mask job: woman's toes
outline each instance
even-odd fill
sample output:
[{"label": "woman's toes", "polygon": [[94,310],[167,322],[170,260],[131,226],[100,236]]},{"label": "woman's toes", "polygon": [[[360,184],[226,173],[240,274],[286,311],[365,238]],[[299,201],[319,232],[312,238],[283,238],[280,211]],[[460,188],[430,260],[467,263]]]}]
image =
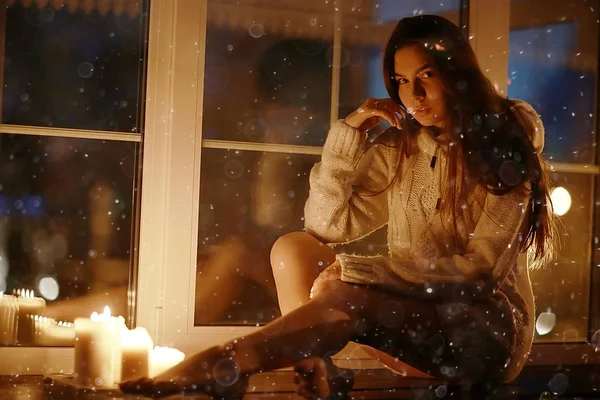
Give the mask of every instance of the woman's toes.
[{"label": "woman's toes", "polygon": [[312,385],[299,384],[296,388],[296,392],[301,398],[309,400],[314,399],[316,398],[316,394],[313,389]]},{"label": "woman's toes", "polygon": [[322,358],[314,357],[302,361],[296,365],[295,369],[298,385],[297,390],[298,394],[308,399],[326,399],[330,392],[327,374],[327,367]]}]

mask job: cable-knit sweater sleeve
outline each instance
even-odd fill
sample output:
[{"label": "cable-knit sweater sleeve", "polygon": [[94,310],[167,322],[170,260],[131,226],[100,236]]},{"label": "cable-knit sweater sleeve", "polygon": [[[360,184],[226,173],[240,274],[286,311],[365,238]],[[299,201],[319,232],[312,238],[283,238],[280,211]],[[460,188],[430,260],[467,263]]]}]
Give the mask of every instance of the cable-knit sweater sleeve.
[{"label": "cable-knit sweater sleeve", "polygon": [[[529,194],[516,190],[501,196],[487,193],[483,210],[470,239],[465,253],[431,260],[399,259],[380,256],[376,257],[365,257],[350,255],[337,255],[342,267],[342,280],[349,283],[375,285],[388,290],[415,297],[448,299],[469,298],[473,299],[492,295],[497,291],[516,262],[526,230],[526,206],[529,200]],[[523,102],[516,102],[515,106],[522,124],[529,134],[538,153],[542,151],[544,130],[540,118],[528,104]]]},{"label": "cable-knit sweater sleeve", "polygon": [[[321,161],[314,166],[310,175],[310,192],[305,207],[305,225],[307,232],[326,243],[342,243],[358,239],[388,223],[388,212],[387,191],[383,190],[390,176],[390,163],[389,152],[377,145],[372,146],[365,152],[366,135],[339,119],[331,125],[323,150]],[[365,193],[369,191],[382,193],[374,195]]]}]

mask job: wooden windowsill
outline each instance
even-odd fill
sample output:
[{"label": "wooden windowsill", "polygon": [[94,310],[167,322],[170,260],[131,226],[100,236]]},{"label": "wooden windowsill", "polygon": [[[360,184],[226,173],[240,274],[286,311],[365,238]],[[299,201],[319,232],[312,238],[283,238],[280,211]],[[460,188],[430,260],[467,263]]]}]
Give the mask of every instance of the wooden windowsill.
[{"label": "wooden windowsill", "polygon": [[[539,399],[541,394],[550,392],[549,382],[560,372],[566,376],[569,384],[561,388],[563,395],[590,397],[598,394],[594,380],[600,369],[597,364],[572,368],[564,368],[559,371],[555,368],[529,366],[517,381],[509,384],[489,386],[485,385],[480,388],[470,388],[465,385],[449,385],[442,381],[429,379],[404,378],[385,370],[362,370],[356,377],[356,383],[350,394],[351,399],[387,399],[442,398],[481,399],[486,398],[509,399]],[[72,389],[51,383],[40,375],[34,376],[0,376],[0,398],[26,397],[32,400],[51,398],[83,398]],[[244,400],[283,399],[301,399],[295,393],[294,375],[292,371],[278,371],[269,373],[255,374],[250,381],[250,388]],[[100,393],[87,394],[98,400],[121,397],[114,394],[104,396]],[[185,398],[207,399],[207,396],[199,395]]]}]

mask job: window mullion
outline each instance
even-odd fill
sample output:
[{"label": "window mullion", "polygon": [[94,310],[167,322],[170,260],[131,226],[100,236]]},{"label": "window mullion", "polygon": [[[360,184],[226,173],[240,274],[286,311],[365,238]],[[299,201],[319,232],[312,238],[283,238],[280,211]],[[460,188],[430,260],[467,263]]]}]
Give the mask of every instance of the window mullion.
[{"label": "window mullion", "polygon": [[481,67],[496,89],[503,94],[507,95],[508,58],[510,23],[510,0],[498,0],[491,2],[487,0],[469,0],[469,33],[470,41]]},{"label": "window mullion", "polygon": [[201,22],[206,12],[206,2],[194,0],[156,0],[151,3],[150,18],[150,45],[148,59],[146,130],[144,140],[143,182],[141,208],[140,254],[137,301],[137,324],[146,327],[157,344],[172,344],[180,334],[184,334],[189,313],[188,306],[191,298],[189,273],[195,270],[195,242],[197,234],[197,222],[193,223],[194,211],[196,136],[198,129],[198,86],[203,78],[199,68],[203,43]]},{"label": "window mullion", "polygon": [[331,122],[336,121],[339,117],[340,78],[341,68],[342,46],[343,24],[343,14],[342,10],[343,4],[343,0],[336,0],[334,7],[334,26],[333,37],[332,72],[331,108],[330,119]]},{"label": "window mullion", "polygon": [[4,86],[3,82],[4,72],[5,47],[6,25],[6,19],[7,7],[6,0],[0,0],[0,124],[2,121],[2,107],[1,107],[3,96],[3,90]]}]

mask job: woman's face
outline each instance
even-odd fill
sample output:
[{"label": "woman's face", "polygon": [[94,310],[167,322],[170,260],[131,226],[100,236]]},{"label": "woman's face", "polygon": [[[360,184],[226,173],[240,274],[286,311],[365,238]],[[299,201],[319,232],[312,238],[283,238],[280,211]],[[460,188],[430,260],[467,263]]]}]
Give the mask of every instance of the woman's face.
[{"label": "woman's face", "polygon": [[445,94],[440,76],[433,66],[426,52],[418,45],[404,46],[396,52],[394,59],[394,76],[398,84],[398,92],[400,99],[409,112],[421,125],[429,127],[434,126],[444,130],[447,112]]}]

